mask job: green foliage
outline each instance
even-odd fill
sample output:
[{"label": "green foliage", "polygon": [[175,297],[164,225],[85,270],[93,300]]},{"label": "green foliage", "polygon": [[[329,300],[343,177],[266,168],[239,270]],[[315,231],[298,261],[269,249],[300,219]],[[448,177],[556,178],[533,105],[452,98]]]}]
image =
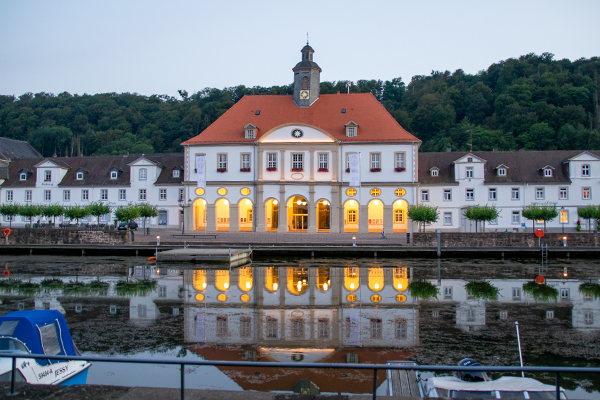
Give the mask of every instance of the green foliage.
[{"label": "green foliage", "polygon": [[109,205],[106,203],[99,201],[95,201],[97,202],[92,202],[89,206],[89,211],[90,215],[95,216],[97,219],[97,224],[100,225],[100,217],[109,213],[111,209]]},{"label": "green foliage", "polygon": [[535,301],[541,300],[546,302],[550,300],[557,301],[558,297],[558,289],[555,288],[546,284],[539,284],[534,281],[530,281],[523,285],[523,291],[533,297]]},{"label": "green foliage", "polygon": [[65,207],[62,206],[58,204],[51,204],[53,205],[48,205],[43,207],[41,211],[42,215],[43,215],[48,218],[53,218],[53,224],[55,224],[55,219],[59,216],[64,215],[65,211]]},{"label": "green foliage", "polygon": [[116,285],[115,289],[117,295],[122,296],[145,296],[156,290],[157,285],[157,281],[153,280],[144,280],[140,281],[134,281],[130,282],[124,281],[119,281]]},{"label": "green foliage", "polygon": [[[19,215],[20,215],[20,205],[11,203],[5,203],[0,205],[0,214],[6,216],[13,217]],[[9,223],[9,226],[12,227],[12,217]]]},{"label": "green foliage", "polygon": [[44,279],[40,284],[42,288],[52,290],[61,290],[65,287],[65,283],[61,280],[59,279],[54,278],[50,279]]},{"label": "green foliage", "polygon": [[409,283],[408,288],[411,294],[415,298],[425,300],[436,299],[439,294],[439,288],[431,283],[423,280],[416,280]]},{"label": "green foliage", "polygon": [[138,206],[134,205],[130,205],[126,206],[121,206],[116,209],[114,214],[116,219],[119,221],[127,221],[128,223],[132,220],[134,220],[140,216],[140,210]]},{"label": "green foliage", "polygon": [[419,224],[419,227],[423,226],[423,231],[425,224],[437,222],[439,218],[439,212],[437,207],[420,204],[416,205],[409,206],[408,211],[408,217]]},{"label": "green foliage", "polygon": [[11,293],[19,295],[28,296],[32,296],[36,295],[41,292],[42,288],[40,284],[28,282],[24,282],[20,280],[16,279],[9,279],[5,280],[0,280],[0,292]]},{"label": "green foliage", "polygon": [[600,284],[593,282],[585,282],[581,284],[580,285],[578,291],[583,294],[591,296],[594,300],[599,299],[600,299]]},{"label": "green foliage", "polygon": [[[579,218],[586,219],[588,220],[588,227],[590,233],[591,231],[591,220],[596,218],[596,220],[600,219],[600,212],[599,207],[592,205],[586,206],[577,208],[577,214]],[[581,229],[580,225],[578,225],[579,230]]]},{"label": "green foliage", "polygon": [[146,218],[154,217],[158,216],[159,212],[158,211],[158,207],[154,205],[150,205],[149,203],[142,203],[137,205],[139,214],[139,216],[143,218],[144,228],[144,232],[146,228]]},{"label": "green foliage", "polygon": [[544,230],[546,227],[546,223],[553,220],[558,217],[559,212],[555,204],[532,204],[527,206],[523,207],[522,212],[523,217],[533,221],[533,225],[535,230],[535,220],[544,220]]},{"label": "green foliage", "polygon": [[478,299],[482,300],[493,301],[497,300],[499,293],[499,289],[494,286],[488,281],[471,281],[465,284],[465,288],[468,294]]},{"label": "green foliage", "polygon": [[[597,74],[600,64],[598,57],[573,61],[567,59],[555,60],[551,53],[529,54],[500,61],[472,76],[459,69],[455,71],[432,71],[427,75],[417,75],[406,85],[400,77],[388,81],[372,80],[321,82],[320,93],[372,93],[401,125],[424,141],[420,151],[441,151],[450,146],[454,151],[511,150],[525,149],[546,150],[598,149],[600,145]],[[165,95],[147,96],[129,93],[113,93],[73,95],[66,92],[55,95],[51,93],[26,93],[16,98],[12,95],[0,97],[0,136],[28,141],[45,156],[74,156],[98,154],[118,154],[126,151],[147,153],[156,152],[182,151],[180,143],[200,133],[245,95],[273,95],[292,94],[291,85],[249,88],[242,85],[220,89],[206,88],[193,94],[181,89],[178,98]]]},{"label": "green foliage", "polygon": [[[495,205],[490,206],[488,205],[477,205],[473,206],[470,206],[465,210],[464,214],[467,219],[472,220],[478,222],[484,222],[483,229],[485,229],[485,222],[490,222],[494,220],[499,217],[500,212]],[[477,223],[476,225],[476,231],[477,229]]]},{"label": "green foliage", "polygon": [[77,224],[79,224],[79,219],[84,218],[92,214],[91,213],[89,206],[73,205],[74,206],[69,206],[65,208],[65,212],[64,213],[65,217],[66,217],[71,220],[75,219]]},{"label": "green foliage", "polygon": [[43,207],[42,205],[31,204],[29,203],[24,205],[20,206],[19,211],[19,215],[30,218],[31,223],[33,224],[34,222],[35,217],[42,215]]}]

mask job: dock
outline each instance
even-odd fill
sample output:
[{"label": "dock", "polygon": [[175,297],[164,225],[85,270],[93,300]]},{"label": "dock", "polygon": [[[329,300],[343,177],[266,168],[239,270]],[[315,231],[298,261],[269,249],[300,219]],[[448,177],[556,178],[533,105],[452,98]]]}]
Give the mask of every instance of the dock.
[{"label": "dock", "polygon": [[[399,370],[395,369],[393,370],[386,370],[386,374],[388,387],[388,395],[395,397],[414,397],[419,398],[424,396],[417,380],[417,371],[411,370]],[[391,361],[386,363],[389,365],[405,365],[416,366],[416,362]]]},{"label": "dock", "polygon": [[201,248],[180,248],[158,252],[157,255],[157,261],[168,263],[193,263],[225,265],[231,267],[236,267],[250,263],[251,249],[211,248],[203,247]]}]

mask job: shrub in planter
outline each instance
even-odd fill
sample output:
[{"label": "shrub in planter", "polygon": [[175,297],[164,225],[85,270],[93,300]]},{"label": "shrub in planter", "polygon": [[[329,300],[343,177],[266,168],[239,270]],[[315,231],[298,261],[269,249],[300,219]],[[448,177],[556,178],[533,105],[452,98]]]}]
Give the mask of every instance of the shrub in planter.
[{"label": "shrub in planter", "polygon": [[320,168],[319,167],[318,172],[328,172],[328,169],[326,168]]},{"label": "shrub in planter", "polygon": [[269,167],[265,169],[269,172],[273,172],[277,171],[277,168],[273,167]]},{"label": "shrub in planter", "polygon": [[403,172],[407,169],[404,167],[396,167],[395,170],[397,172]]},{"label": "shrub in planter", "polygon": [[219,173],[223,173],[227,171],[227,169],[225,168],[217,168],[217,172]]},{"label": "shrub in planter", "polygon": [[373,172],[381,172],[381,168],[371,168],[370,171]]}]

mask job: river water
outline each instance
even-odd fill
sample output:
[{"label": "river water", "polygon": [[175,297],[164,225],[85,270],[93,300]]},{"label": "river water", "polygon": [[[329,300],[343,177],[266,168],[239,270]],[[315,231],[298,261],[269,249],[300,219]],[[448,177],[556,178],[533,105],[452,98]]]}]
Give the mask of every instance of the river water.
[{"label": "river water", "polygon": [[[0,288],[0,315],[23,309],[56,309],[65,314],[73,338],[82,354],[134,358],[172,359],[249,360],[280,362],[338,362],[383,363],[394,360],[412,360],[425,365],[441,364],[454,365],[464,357],[473,357],[483,365],[520,365],[515,324],[518,320],[525,366],[600,366],[600,300],[579,291],[582,282],[600,282],[600,262],[592,260],[552,260],[545,271],[533,260],[413,259],[309,259],[260,261],[231,271],[208,266],[148,264],[145,258],[0,256],[0,265],[5,271]],[[333,371],[251,368],[187,367],[185,387],[236,390],[291,391],[298,379],[310,379],[325,393],[370,393],[372,389],[371,371]],[[89,371],[88,383],[133,386],[179,387],[178,367],[95,363]],[[599,398],[600,377],[593,375],[561,375],[561,383],[570,398]],[[537,300],[523,290],[523,285],[541,275],[557,292],[556,300]],[[483,301],[466,293],[465,283],[484,280],[500,291],[496,301]],[[409,283],[424,280],[440,291],[436,298],[418,299],[408,288]],[[555,376],[540,374],[531,376],[552,385]],[[385,394],[385,373],[379,372],[380,394]]]}]

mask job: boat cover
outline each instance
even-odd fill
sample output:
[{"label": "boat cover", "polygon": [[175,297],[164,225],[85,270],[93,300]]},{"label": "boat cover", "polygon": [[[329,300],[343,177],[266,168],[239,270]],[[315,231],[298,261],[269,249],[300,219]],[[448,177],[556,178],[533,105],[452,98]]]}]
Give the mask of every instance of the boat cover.
[{"label": "boat cover", "polygon": [[[59,312],[55,310],[30,310],[28,311],[22,311],[12,312],[0,318],[0,337],[13,337],[19,340],[25,344],[32,354],[63,355],[77,355],[75,347],[64,316]],[[38,363],[42,365],[48,365],[48,360],[38,359]],[[61,360],[54,360],[53,363]]]},{"label": "boat cover", "polygon": [[436,377],[428,378],[427,383],[427,393],[432,387],[451,390],[464,391],[492,391],[496,390],[503,391],[556,391],[556,386],[544,384],[532,378],[514,377],[509,377],[505,376],[495,380],[480,382],[466,382],[454,377]]}]

